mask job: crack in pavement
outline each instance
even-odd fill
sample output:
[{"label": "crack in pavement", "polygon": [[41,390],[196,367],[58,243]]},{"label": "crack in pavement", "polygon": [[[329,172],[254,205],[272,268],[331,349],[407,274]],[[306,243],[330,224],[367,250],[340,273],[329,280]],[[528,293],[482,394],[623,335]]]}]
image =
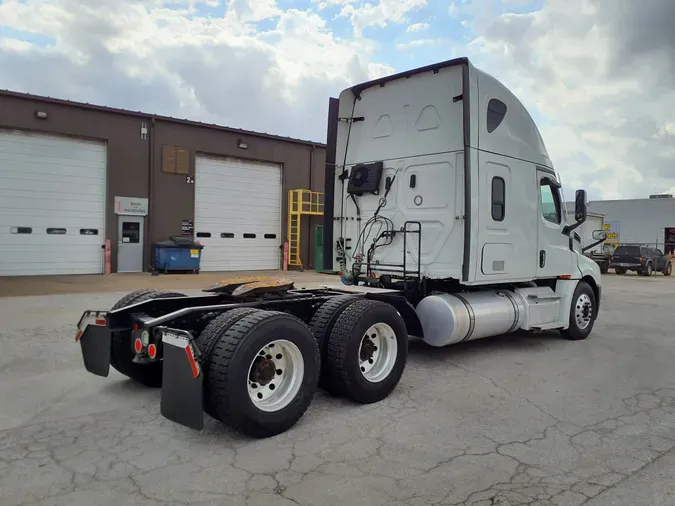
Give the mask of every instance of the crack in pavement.
[{"label": "crack in pavement", "polygon": [[[336,424],[331,412],[342,408],[319,402],[321,418],[334,420],[329,427],[305,422],[280,437],[257,441],[242,440],[209,422],[203,434],[185,433],[148,408],[129,412],[113,412],[7,430],[0,434],[0,487],[3,491],[2,505],[45,505],[100,493],[135,497],[144,504],[210,504],[226,498],[247,505],[253,496],[277,497],[295,505],[331,504],[331,495],[358,505],[358,498],[368,496],[368,504],[447,505],[457,506],[581,504],[610,489],[675,447],[675,390],[659,389],[622,399],[624,414],[584,426],[562,422],[538,410],[546,417],[529,437],[514,437],[506,443],[485,434],[473,434],[474,438],[463,442],[441,428],[429,431],[420,424],[426,417],[418,412],[398,418],[354,412],[350,422]],[[410,442],[407,433],[412,426],[425,432]],[[513,402],[518,398],[502,388],[498,389]]]},{"label": "crack in pavement", "polygon": [[[206,416],[204,431],[197,433],[166,420],[160,414],[156,394],[114,379],[101,388],[106,400],[126,403],[112,409],[102,401],[96,404],[97,413],[71,417],[70,404],[92,399],[70,391],[54,412],[44,412],[39,417],[60,416],[44,423],[28,417],[28,424],[0,431],[0,506],[90,505],[95,503],[152,505],[173,504],[247,506],[383,505],[392,506],[513,506],[518,505],[551,506],[583,504],[610,490],[675,448],[675,389],[649,387],[673,385],[663,362],[631,383],[623,383],[611,393],[608,383],[630,377],[641,337],[624,336],[616,345],[609,340],[581,343],[582,350],[517,338],[511,344],[503,340],[447,350],[413,350],[401,383],[388,399],[373,405],[356,405],[320,392],[298,425],[280,436],[264,440],[248,440]],[[623,376],[573,378],[574,368],[560,363],[585,354],[606,353],[609,345],[622,349],[613,358],[631,355]],[[49,368],[80,365],[72,351],[58,351]],[[3,362],[5,373],[36,370],[37,362]],[[43,325],[37,340],[42,350],[38,360],[48,357],[51,337]],[[15,338],[2,333],[0,342],[18,350]],[[533,397],[517,393],[535,390],[526,384],[532,378],[540,382]],[[486,374],[493,364],[499,364],[501,381]],[[533,373],[545,352],[554,347],[553,355]],[[649,365],[666,346],[657,342]],[[558,398],[558,386],[550,386],[560,377],[565,383]],[[487,348],[497,348],[495,359],[480,351]],[[86,385],[93,396],[100,392],[93,382]],[[603,403],[586,415],[591,402]],[[522,349],[531,351],[524,359]]]}]

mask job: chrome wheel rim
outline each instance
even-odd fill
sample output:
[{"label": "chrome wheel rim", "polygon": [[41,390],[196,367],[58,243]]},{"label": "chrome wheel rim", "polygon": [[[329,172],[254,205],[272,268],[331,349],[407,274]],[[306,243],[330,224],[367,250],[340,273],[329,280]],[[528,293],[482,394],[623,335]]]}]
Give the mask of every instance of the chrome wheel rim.
[{"label": "chrome wheel rim", "polygon": [[291,403],[300,390],[304,376],[304,360],[300,349],[292,342],[285,340],[274,340],[259,350],[249,367],[247,380],[249,398],[256,407],[262,411],[269,412],[279,411]]},{"label": "chrome wheel rim", "polygon": [[577,326],[582,330],[586,329],[590,325],[593,315],[593,310],[591,298],[585,293],[579,296],[576,302],[575,307],[575,318]]},{"label": "chrome wheel rim", "polygon": [[391,326],[385,323],[378,323],[373,325],[366,331],[361,340],[359,350],[359,369],[363,377],[368,381],[372,383],[376,383],[385,379],[392,371],[396,362],[398,351],[398,344],[395,333]]}]

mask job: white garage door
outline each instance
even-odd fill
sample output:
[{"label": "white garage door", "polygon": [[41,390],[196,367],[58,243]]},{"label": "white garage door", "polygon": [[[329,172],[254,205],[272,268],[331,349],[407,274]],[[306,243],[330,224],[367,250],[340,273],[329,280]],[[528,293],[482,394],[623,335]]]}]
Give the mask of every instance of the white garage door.
[{"label": "white garage door", "polygon": [[104,143],[64,137],[39,134],[15,130],[0,130],[0,275],[90,274],[103,272],[104,264],[105,218],[106,147]]},{"label": "white garage door", "polygon": [[197,156],[195,180],[195,221],[194,225],[195,239],[204,245],[200,266],[203,271],[273,270],[280,268],[281,220],[281,198],[282,194],[281,165],[247,161],[231,158],[220,158]]}]

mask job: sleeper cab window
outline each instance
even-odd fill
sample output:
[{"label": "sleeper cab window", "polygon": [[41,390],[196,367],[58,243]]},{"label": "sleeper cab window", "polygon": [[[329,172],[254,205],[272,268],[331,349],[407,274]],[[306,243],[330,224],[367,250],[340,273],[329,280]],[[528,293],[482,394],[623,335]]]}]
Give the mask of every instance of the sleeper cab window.
[{"label": "sleeper cab window", "polygon": [[545,181],[542,181],[540,188],[541,196],[541,208],[544,219],[552,223],[557,224],[561,224],[561,210],[558,190]]},{"label": "sleeper cab window", "polygon": [[504,118],[506,114],[507,110],[507,106],[501,101],[497,99],[491,99],[488,104],[487,111],[486,125],[488,133],[492,132],[500,125]]},{"label": "sleeper cab window", "polygon": [[505,216],[505,180],[501,177],[492,177],[491,214],[493,221],[503,221]]}]

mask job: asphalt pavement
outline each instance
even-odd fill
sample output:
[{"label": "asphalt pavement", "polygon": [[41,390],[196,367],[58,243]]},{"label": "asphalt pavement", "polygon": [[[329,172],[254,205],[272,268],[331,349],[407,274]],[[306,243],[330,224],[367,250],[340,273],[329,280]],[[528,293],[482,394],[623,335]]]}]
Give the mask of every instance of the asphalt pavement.
[{"label": "asphalt pavement", "polygon": [[0,506],[27,505],[109,506],[178,504],[239,506],[406,505],[650,505],[675,504],[675,352],[673,332],[673,279],[657,275],[649,278],[606,275],[601,315],[592,337],[580,342],[564,341],[556,332],[534,335],[521,333],[436,350],[411,341],[410,358],[402,381],[388,400],[365,407],[319,393],[301,422],[285,434],[264,441],[246,439],[207,417],[205,429],[197,433],[160,417],[159,391],[141,387],[113,371],[107,379],[88,374],[83,368],[78,345],[74,341],[75,325],[84,308],[109,308],[124,292],[3,297],[0,305]]}]

